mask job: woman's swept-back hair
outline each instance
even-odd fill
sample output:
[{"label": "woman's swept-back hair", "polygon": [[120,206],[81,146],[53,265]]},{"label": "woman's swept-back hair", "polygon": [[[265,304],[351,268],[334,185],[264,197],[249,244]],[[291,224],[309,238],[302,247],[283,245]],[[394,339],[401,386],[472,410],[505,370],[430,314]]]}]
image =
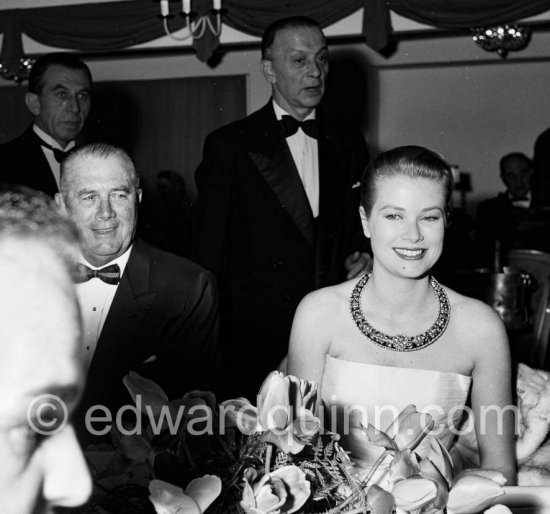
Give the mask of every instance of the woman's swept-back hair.
[{"label": "woman's swept-back hair", "polygon": [[432,180],[441,184],[445,197],[445,214],[448,219],[454,185],[451,167],[441,155],[426,148],[418,146],[401,146],[380,154],[367,167],[363,175],[361,185],[361,205],[369,217],[376,199],[377,185],[380,179],[403,175],[412,178],[423,178]]}]

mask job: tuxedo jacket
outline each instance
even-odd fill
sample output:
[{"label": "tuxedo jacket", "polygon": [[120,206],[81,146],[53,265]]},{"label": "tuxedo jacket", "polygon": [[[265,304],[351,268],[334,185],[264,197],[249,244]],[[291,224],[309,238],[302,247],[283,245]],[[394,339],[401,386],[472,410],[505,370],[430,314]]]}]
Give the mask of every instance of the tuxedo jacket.
[{"label": "tuxedo jacket", "polygon": [[359,213],[359,182],[367,161],[366,143],[360,132],[343,123],[327,117],[318,111],[321,135],[318,140],[320,193],[318,218],[314,219],[301,179],[270,101],[266,106],[246,118],[216,130],[205,141],[203,159],[196,173],[198,196],[194,211],[193,258],[216,275],[220,286],[224,348],[232,369],[242,370],[246,375],[241,385],[255,395],[254,387],[286,354],[292,320],[298,303],[309,292],[316,288],[336,283],[345,278],[344,259],[366,242],[361,231]]},{"label": "tuxedo jacket", "polygon": [[478,264],[484,266],[491,266],[493,262],[494,249],[496,240],[500,241],[504,258],[507,249],[518,248],[537,249],[543,251],[549,251],[548,237],[549,215],[538,207],[524,208],[514,207],[507,193],[501,193],[496,197],[483,201],[478,206],[476,216],[476,245]]},{"label": "tuxedo jacket", "polygon": [[157,382],[172,400],[191,390],[198,389],[219,392],[221,380],[221,363],[217,340],[218,320],[218,293],[213,275],[191,261],[160,250],[140,240],[136,240],[104,324],[89,370],[84,394],[75,419],[82,441],[90,440],[83,426],[86,412],[92,405],[104,405],[112,411],[113,420],[120,405],[134,404],[122,381],[131,370]]},{"label": "tuxedo jacket", "polygon": [[0,186],[5,187],[12,185],[23,185],[43,192],[52,197],[58,192],[58,187],[48,162],[41,147],[40,139],[34,131],[31,124],[21,135],[10,141],[0,145]]}]

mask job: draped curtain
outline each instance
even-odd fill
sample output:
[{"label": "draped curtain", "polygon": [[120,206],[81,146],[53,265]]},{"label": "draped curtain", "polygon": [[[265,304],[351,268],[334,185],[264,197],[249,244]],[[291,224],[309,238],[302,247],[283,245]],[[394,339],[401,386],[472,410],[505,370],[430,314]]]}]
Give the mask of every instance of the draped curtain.
[{"label": "draped curtain", "polygon": [[387,3],[389,8],[404,17],[426,24],[446,29],[459,29],[508,23],[539,14],[550,9],[550,0],[389,0]]},{"label": "draped curtain", "polygon": [[[293,14],[301,14],[315,18],[324,28],[364,7],[363,32],[366,43],[377,51],[386,45],[391,29],[389,13],[391,9],[401,15],[419,22],[441,28],[454,29],[509,22],[550,10],[550,0],[318,0],[223,0],[224,15],[223,22],[234,29],[251,35],[260,36],[267,25],[276,19]],[[118,50],[164,36],[163,24],[156,17],[159,12],[159,4],[150,0],[133,0],[121,2],[94,3],[66,6],[45,7],[0,11],[0,31],[3,35],[3,45],[0,57],[7,68],[17,68],[23,52],[21,37],[22,33],[45,45],[88,52],[106,52]],[[198,57],[205,62],[219,45],[218,38],[209,33],[194,43]],[[212,0],[193,0],[192,5],[197,14],[211,16]],[[177,16],[168,22],[172,31],[181,29],[186,21]],[[171,4],[173,10],[178,9],[178,1]]]}]

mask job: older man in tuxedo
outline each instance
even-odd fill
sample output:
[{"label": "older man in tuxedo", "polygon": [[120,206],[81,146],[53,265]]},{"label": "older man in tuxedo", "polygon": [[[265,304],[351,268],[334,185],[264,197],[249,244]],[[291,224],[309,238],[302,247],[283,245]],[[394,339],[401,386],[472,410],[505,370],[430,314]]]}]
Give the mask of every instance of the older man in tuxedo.
[{"label": "older man in tuxedo", "polygon": [[285,356],[295,309],[304,295],[316,288],[335,283],[360,272],[368,262],[359,221],[359,180],[367,161],[366,143],[359,131],[329,116],[318,107],[323,97],[328,70],[328,51],[324,35],[316,21],[306,17],[293,17],[277,21],[266,29],[262,41],[262,71],[272,90],[272,98],[263,108],[247,117],[215,131],[205,141],[203,159],[196,173],[198,199],[196,204],[192,254],[197,261],[217,275],[220,286],[223,346],[229,367],[234,373],[232,383],[235,394],[255,395],[263,378]]},{"label": "older man in tuxedo", "polygon": [[92,78],[88,66],[75,56],[67,53],[53,53],[40,57],[33,66],[29,76],[28,91],[25,97],[26,106],[35,120],[20,136],[0,146],[0,184],[20,184],[42,191],[53,197],[59,190],[60,162],[65,154],[75,146],[75,141],[81,131],[89,113],[91,105]]},{"label": "older man in tuxedo", "polygon": [[29,190],[0,192],[0,353],[0,462],[0,512],[8,514],[31,514],[50,513],[54,507],[77,507],[86,501],[91,492],[91,481],[87,465],[76,440],[71,417],[82,392],[84,381],[81,359],[79,311],[68,266],[77,250],[77,230],[70,221],[60,215],[52,199]]},{"label": "older man in tuxedo", "polygon": [[[78,418],[81,437],[104,434],[107,426],[82,427],[86,412],[100,404],[110,409],[110,417],[114,421],[117,408],[131,400],[123,385],[122,378],[132,370],[156,381],[172,399],[192,389],[216,390],[220,379],[220,363],[217,347],[217,289],[212,274],[186,259],[159,250],[134,237],[136,226],[138,205],[142,195],[137,174],[130,158],[123,150],[106,144],[92,144],[75,149],[62,163],[61,178],[61,193],[55,196],[58,204],[78,225],[84,241],[77,287],[84,323],[84,349],[89,370],[86,388]],[[104,409],[97,407],[95,414],[103,416]]]},{"label": "older man in tuxedo", "polygon": [[534,201],[531,183],[533,175],[533,165],[531,159],[522,153],[514,152],[503,156],[500,161],[500,177],[506,187],[506,191],[500,193],[495,197],[484,201],[479,204],[476,215],[476,244],[478,264],[489,267],[493,262],[495,243],[498,242],[503,253],[512,248],[527,248],[548,251],[547,223],[548,217],[544,215]]}]

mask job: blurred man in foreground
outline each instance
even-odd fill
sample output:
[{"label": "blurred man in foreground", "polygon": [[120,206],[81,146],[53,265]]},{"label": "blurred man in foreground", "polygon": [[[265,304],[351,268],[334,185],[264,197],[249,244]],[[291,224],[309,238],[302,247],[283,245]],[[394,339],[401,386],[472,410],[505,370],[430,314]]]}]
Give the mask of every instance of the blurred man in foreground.
[{"label": "blurred man in foreground", "polygon": [[[67,264],[76,250],[77,239],[76,230],[68,220],[60,216],[48,198],[28,191],[0,193],[0,324],[0,463],[0,509],[3,514],[46,513],[56,506],[75,507],[85,502],[91,491],[91,482],[87,467],[69,420],[81,395],[84,374],[81,363],[79,312]],[[61,248],[66,248],[70,251],[62,255]]]}]

